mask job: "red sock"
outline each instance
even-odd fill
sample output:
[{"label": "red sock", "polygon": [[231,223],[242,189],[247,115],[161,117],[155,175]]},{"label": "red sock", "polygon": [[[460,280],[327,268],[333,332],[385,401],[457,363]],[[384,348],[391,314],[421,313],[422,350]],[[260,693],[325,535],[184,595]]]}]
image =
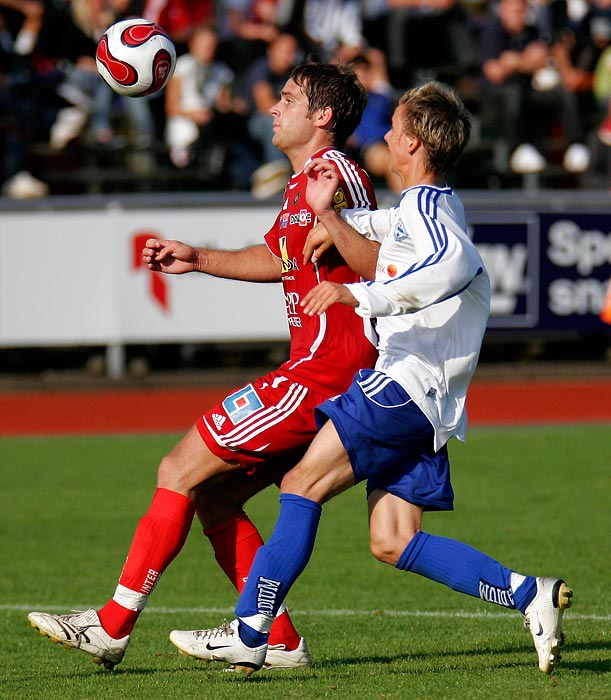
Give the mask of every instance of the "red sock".
[{"label": "red sock", "polygon": [[[204,533],[209,539],[214,550],[216,560],[240,594],[243,589],[257,550],[264,543],[257,529],[245,513],[242,512],[213,527],[204,529]],[[274,619],[270,632],[269,645],[283,644],[287,650],[296,649],[300,641],[300,637],[293,624],[287,610]]]},{"label": "red sock", "polygon": [[103,627],[110,636],[117,639],[131,633],[137,619],[162,573],[182,549],[191,526],[195,511],[195,506],[189,498],[174,491],[158,488],[155,493],[150,507],[147,513],[139,522],[114,597],[98,612]]}]

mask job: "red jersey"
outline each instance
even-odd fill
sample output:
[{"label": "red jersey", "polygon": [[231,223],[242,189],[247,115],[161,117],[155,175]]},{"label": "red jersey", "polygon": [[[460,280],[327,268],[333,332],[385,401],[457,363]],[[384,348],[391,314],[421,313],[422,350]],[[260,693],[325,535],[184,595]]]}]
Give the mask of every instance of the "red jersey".
[{"label": "red jersey", "polygon": [[[327,393],[340,393],[346,390],[357,370],[372,367],[376,361],[375,336],[369,321],[358,316],[351,307],[341,304],[333,304],[324,314],[313,316],[304,315],[300,302],[307,292],[320,282],[326,280],[340,284],[358,282],[361,278],[351,270],[335,248],[326,251],[316,265],[310,263],[302,264],[303,251],[307,235],[316,222],[314,214],[306,199],[307,178],[302,171],[292,176],[286,188],[283,206],[272,228],[264,238],[271,252],[282,261],[282,278],[290,336],[290,358],[278,370],[306,386]],[[337,166],[341,181],[334,197],[336,211],[346,208],[377,208],[374,190],[367,174],[357,163],[338,150],[325,148],[314,155],[332,160]]]}]

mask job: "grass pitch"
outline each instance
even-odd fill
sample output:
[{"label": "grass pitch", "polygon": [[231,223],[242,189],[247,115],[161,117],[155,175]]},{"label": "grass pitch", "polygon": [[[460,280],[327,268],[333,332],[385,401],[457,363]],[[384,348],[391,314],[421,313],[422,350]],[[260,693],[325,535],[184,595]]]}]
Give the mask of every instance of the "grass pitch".
[{"label": "grass pitch", "polygon": [[[150,504],[158,459],[175,443],[177,436],[0,439],[2,486],[0,490],[0,659],[0,698],[62,700],[101,698],[105,700],[281,698],[460,698],[585,700],[611,698],[611,596],[609,592],[609,533],[611,529],[611,445],[609,425],[497,429],[471,428],[467,445],[451,444],[456,512],[425,516],[425,530],[467,541],[520,572],[564,577],[575,592],[573,606],[565,615],[566,645],[561,665],[551,677],[540,673],[531,639],[518,614],[475,600],[418,577],[378,563],[369,555],[364,490],[361,485],[325,506],[314,557],[287,600],[299,630],[306,637],[316,662],[311,670],[263,672],[244,680],[178,654],[166,639],[171,629],[215,626],[231,614],[236,595],[221,573],[198,526],[194,526],[184,551],[164,575],[137,627],[123,663],[110,673],[97,668],[87,655],[52,644],[29,627],[25,615],[33,609],[62,611],[102,605],[113,592],[136,522]],[[272,490],[255,498],[246,510],[267,537],[277,514],[277,492]]]}]

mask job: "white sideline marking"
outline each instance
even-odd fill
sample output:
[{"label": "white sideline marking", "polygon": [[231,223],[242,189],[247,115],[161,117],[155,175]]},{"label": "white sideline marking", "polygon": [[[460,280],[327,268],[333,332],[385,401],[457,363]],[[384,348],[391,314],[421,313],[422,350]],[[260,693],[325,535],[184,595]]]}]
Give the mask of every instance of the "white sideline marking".
[{"label": "white sideline marking", "polygon": [[[457,619],[512,618],[516,616],[516,611],[496,612],[426,611],[386,610],[362,610],[340,609],[305,610],[290,608],[290,612],[298,616],[315,617],[346,617],[357,616],[378,617],[436,618]],[[158,614],[162,615],[187,613],[192,614],[234,614],[233,608],[223,607],[180,607],[176,608],[164,607],[148,607],[143,611],[147,614]],[[40,606],[16,604],[0,604],[0,610],[13,611],[26,611],[41,610],[53,612],[70,612],[65,607],[45,605]],[[569,609],[564,613],[574,620],[611,621],[611,614],[606,615],[573,613]],[[70,610],[84,610],[91,606],[73,606]]]}]

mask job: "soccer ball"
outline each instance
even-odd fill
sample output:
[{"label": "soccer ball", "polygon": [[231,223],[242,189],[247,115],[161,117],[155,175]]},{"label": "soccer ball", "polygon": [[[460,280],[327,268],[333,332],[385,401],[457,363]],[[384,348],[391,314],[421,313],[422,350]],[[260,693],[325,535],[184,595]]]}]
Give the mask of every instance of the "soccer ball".
[{"label": "soccer ball", "polygon": [[176,61],[176,50],[170,38],[159,25],[149,20],[137,18],[120,21],[110,26],[102,36],[97,46],[96,55],[96,64],[99,73],[106,83],[118,94],[133,97],[139,97],[156,93],[166,85],[173,73]]}]

